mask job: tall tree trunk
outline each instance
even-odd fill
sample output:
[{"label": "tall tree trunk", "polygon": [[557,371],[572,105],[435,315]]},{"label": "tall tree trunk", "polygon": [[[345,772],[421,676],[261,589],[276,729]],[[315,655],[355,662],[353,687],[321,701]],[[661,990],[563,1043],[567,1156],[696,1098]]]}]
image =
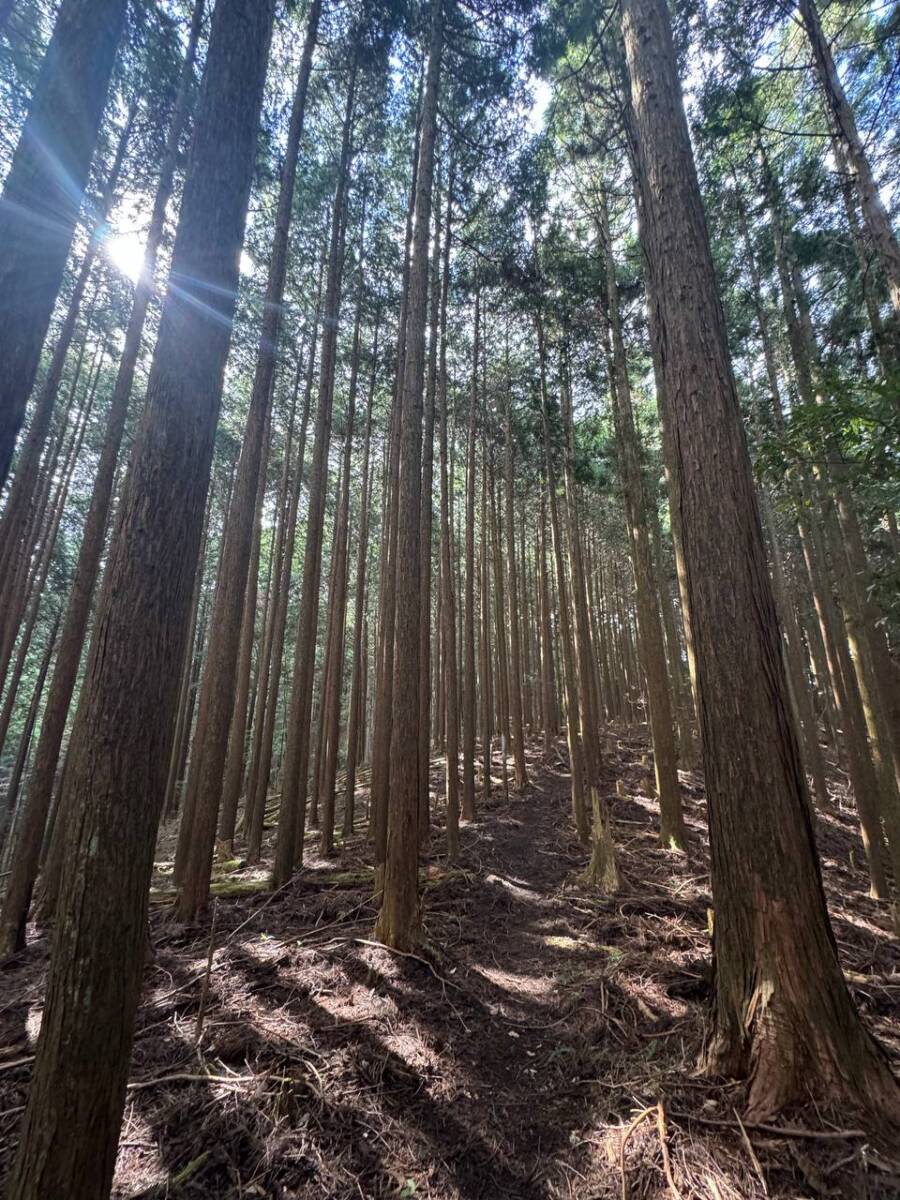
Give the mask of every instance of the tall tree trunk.
[{"label": "tall tree trunk", "polygon": [[430,821],[431,688],[432,684],[431,643],[434,430],[437,378],[437,339],[441,298],[440,267],[441,262],[440,187],[438,182],[438,199],[434,206],[434,231],[429,292],[430,313],[428,357],[422,445],[422,496],[420,530],[420,584],[421,606],[419,668],[419,773],[420,793],[419,816],[419,840],[424,845],[428,841]]},{"label": "tall tree trunk", "polygon": [[0,269],[0,488],[4,484],[39,362],[41,350],[60,286],[82,200],[126,10],[126,0],[63,0],[32,96],[30,108],[4,184],[0,209],[0,243],[4,248]]},{"label": "tall tree trunk", "polygon": [[480,509],[479,578],[479,673],[481,680],[481,726],[482,776],[483,796],[485,800],[491,795],[492,703],[491,605],[490,601],[488,509],[487,505],[488,483],[487,449],[485,432],[482,428],[481,446],[482,480]]},{"label": "tall tree trunk", "polygon": [[149,302],[152,295],[156,261],[164,230],[166,207],[171,196],[178,151],[187,116],[205,0],[196,0],[185,58],[152,211],[141,275],[137,284],[107,418],[105,438],[95,473],[92,493],[35,754],[25,813],[18,833],[15,861],[0,916],[0,957],[22,948],[27,914],[36,876],[44,828],[47,820],[65,727],[74,691],[101,560],[110,511],[117,466]]},{"label": "tall tree trunk", "polygon": [[363,211],[360,241],[359,289],[351,355],[351,367],[345,423],[341,486],[335,518],[336,526],[336,545],[334,557],[334,587],[329,599],[329,619],[335,623],[331,653],[330,674],[325,691],[326,750],[321,788],[323,808],[321,843],[322,854],[327,857],[334,854],[335,798],[345,651],[346,611],[350,506],[350,473],[360,355],[360,333],[363,299],[363,266],[365,215]]},{"label": "tall tree trunk", "polygon": [[44,1014],[18,1154],[7,1194],[16,1200],[65,1195],[75,1200],[106,1200],[111,1184],[145,951],[148,893],[156,831],[164,791],[198,547],[238,281],[238,264],[249,195],[274,3],[262,2],[249,9],[241,0],[220,0],[216,7],[173,258],[173,276],[181,282],[167,294],[149,380],[146,406],[125,491],[72,740],[73,754],[66,777],[76,839],[64,869]]},{"label": "tall tree trunk", "polygon": [[346,101],[337,184],[333,205],[330,250],[324,310],[319,390],[311,469],[303,577],[293,671],[273,880],[275,887],[283,886],[290,878],[297,858],[302,859],[304,839],[310,751],[310,728],[319,601],[328,450],[330,443],[345,236],[345,211],[352,153],[352,133],[356,86],[357,52],[354,48]]},{"label": "tall tree trunk", "polygon": [[428,246],[431,219],[434,160],[443,33],[443,0],[432,0],[430,42],[423,98],[410,273],[402,401],[400,469],[398,495],[398,535],[395,579],[396,617],[390,787],[391,806],[381,908],[376,925],[376,936],[394,949],[409,952],[421,939],[418,885],[419,733],[419,624],[421,617],[420,536],[421,514],[421,447],[429,261]]},{"label": "tall tree trunk", "polygon": [[319,272],[316,304],[311,333],[298,447],[298,459],[288,507],[283,517],[284,543],[282,548],[276,601],[274,605],[270,655],[265,656],[259,687],[266,696],[264,716],[251,758],[250,781],[245,823],[250,861],[255,862],[260,858],[274,746],[274,734],[282,672],[289,597],[299,502],[303,485],[306,443],[312,393],[315,379],[316,350],[321,305],[325,258],[324,253]]},{"label": "tall tree trunk", "polygon": [[538,548],[540,605],[541,684],[544,748],[544,755],[549,756],[559,728],[551,618],[550,591],[547,567],[546,536],[546,491],[541,487]]},{"label": "tall tree trunk", "polygon": [[[262,510],[265,498],[271,431],[271,407],[268,416],[269,427],[263,436],[264,450],[260,465],[255,506],[255,515],[243,608],[234,686],[235,692],[222,785],[217,837],[222,853],[231,858],[246,755],[246,738],[248,726],[252,720],[251,685],[253,650],[255,639],[262,532]],[[266,601],[270,598],[272,560],[270,554]]]},{"label": "tall tree trunk", "polygon": [[611,352],[610,384],[624,500],[635,583],[640,656],[647,691],[657,793],[660,807],[660,839],[663,845],[679,850],[687,846],[677,768],[677,756],[669,681],[650,542],[648,513],[640,461],[640,448],[634,420],[627,360],[621,325],[617,276],[605,192],[600,193],[600,231],[606,259],[607,312]]},{"label": "tall tree trunk", "polygon": [[420,75],[417,125],[413,148],[410,190],[407,208],[402,281],[397,340],[397,361],[388,445],[388,465],[384,476],[386,501],[380,564],[379,600],[379,620],[375,660],[375,683],[370,794],[370,825],[374,836],[375,882],[376,894],[380,892],[387,850],[389,797],[391,728],[393,701],[396,591],[393,585],[396,567],[402,405],[409,303],[409,283],[420,148],[422,79]]},{"label": "tall tree trunk", "polygon": [[798,743],[791,720],[776,616],[721,305],[680,90],[672,32],[665,0],[622,0],[622,26],[632,98],[641,241],[645,253],[651,320],[673,430],[688,592],[695,643],[704,764],[710,820],[711,869],[715,914],[715,1007],[706,1063],[718,1073],[750,1076],[749,1111],[756,1119],[808,1094],[838,1095],[879,1113],[878,1120],[900,1118],[900,1095],[882,1052],[863,1027],[841,973],[825,903]]},{"label": "tall tree trunk", "polygon": [[475,461],[476,411],[480,332],[480,291],[476,289],[474,319],[473,356],[466,451],[465,534],[465,604],[462,723],[463,737],[463,778],[462,817],[471,821],[475,816],[475,767],[476,686],[475,621]]},{"label": "tall tree trunk", "polygon": [[[522,696],[522,659],[515,545],[515,534],[511,405],[507,339],[506,374],[506,386],[504,396],[504,480],[506,523],[506,554],[508,609],[510,644],[510,673],[509,702],[515,788],[522,793],[528,782],[526,762]],[[545,711],[545,736],[549,725],[548,715]]]},{"label": "tall tree trunk", "polygon": [[371,371],[368,391],[365,435],[362,465],[362,476],[354,601],[354,620],[350,699],[349,703],[343,832],[345,838],[351,836],[354,830],[356,777],[360,754],[361,731],[365,724],[364,664],[366,648],[363,638],[364,630],[370,511],[371,478],[370,463],[373,403],[378,369],[378,322],[376,326],[371,355]]},{"label": "tall tree trunk", "polygon": [[574,640],[572,630],[556,491],[556,476],[553,459],[549,425],[545,335],[542,317],[539,312],[535,317],[538,347],[545,482],[549,510],[552,550],[556,574],[559,627],[562,655],[566,705],[566,724],[570,763],[574,823],[579,840],[587,844],[590,839],[590,826],[585,800],[585,766],[581,735],[581,725]]},{"label": "tall tree trunk", "polygon": [[449,289],[452,206],[454,171],[451,163],[448,183],[441,299],[438,393],[440,415],[439,446],[440,491],[441,613],[441,638],[445,708],[447,858],[452,864],[458,856],[459,844],[460,789],[459,782],[459,718],[456,609],[454,584],[450,482],[448,466],[447,319]]},{"label": "tall tree trunk", "polygon": [[[607,803],[600,793],[601,781],[600,723],[595,702],[593,683],[595,676],[593,649],[591,644],[583,563],[577,491],[574,476],[574,428],[572,412],[567,349],[564,341],[561,368],[560,402],[564,436],[563,464],[565,510],[573,620],[572,627],[581,746],[592,815],[591,841],[593,849],[586,877],[605,891],[613,891],[619,886],[610,816]],[[547,411],[544,403],[542,415],[548,452],[548,472],[553,470],[547,435]],[[555,498],[551,493],[551,519]]]},{"label": "tall tree trunk", "polygon": [[258,481],[265,468],[267,435],[281,324],[282,303],[287,272],[288,242],[297,166],[311,69],[322,0],[314,0],[309,13],[305,43],[293,102],[280,188],[255,375],[234,490],[226,526],[223,558],[217,584],[206,665],[198,705],[202,736],[194,762],[197,773],[197,793],[188,859],[181,881],[178,910],[181,920],[191,920],[207,902],[217,818],[234,704],[234,688],[253,531],[258,518],[263,494]]}]

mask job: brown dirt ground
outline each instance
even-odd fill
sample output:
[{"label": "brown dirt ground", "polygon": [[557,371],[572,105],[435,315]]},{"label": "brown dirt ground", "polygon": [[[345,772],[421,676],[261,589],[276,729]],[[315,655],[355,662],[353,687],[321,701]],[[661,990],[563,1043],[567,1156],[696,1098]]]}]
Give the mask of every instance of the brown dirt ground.
[{"label": "brown dirt ground", "polygon": [[[689,859],[658,848],[645,743],[638,734],[621,736],[606,761],[624,880],[618,896],[602,898],[578,880],[587,857],[570,832],[567,766],[561,754],[550,764],[531,752],[532,787],[506,800],[499,785],[464,832],[458,869],[443,867],[439,828],[425,870],[424,916],[429,948],[423,959],[392,955],[371,941],[375,912],[362,834],[340,846],[338,864],[310,855],[306,871],[279,894],[251,890],[264,874],[230,863],[226,879],[248,890],[217,901],[214,962],[200,1041],[195,1037],[212,920],[189,930],[168,923],[162,865],[151,919],[156,960],[148,964],[113,1194],[116,1200],[268,1197],[274,1200],[403,1197],[425,1200],[582,1200],[612,1198],[900,1197],[900,1155],[834,1132],[850,1124],[847,1114],[805,1111],[784,1116],[794,1134],[739,1124],[741,1085],[695,1075],[708,990],[708,890],[702,782],[697,774],[681,775],[693,842]],[[900,1059],[900,951],[883,908],[868,898],[853,816],[838,784],[843,813],[820,824],[820,844],[835,931],[857,1001],[896,1062]],[[24,959],[0,973],[0,1157],[7,1168],[26,1094],[48,950],[46,938],[31,930],[34,939]],[[440,763],[434,762],[433,789],[441,792]]]}]

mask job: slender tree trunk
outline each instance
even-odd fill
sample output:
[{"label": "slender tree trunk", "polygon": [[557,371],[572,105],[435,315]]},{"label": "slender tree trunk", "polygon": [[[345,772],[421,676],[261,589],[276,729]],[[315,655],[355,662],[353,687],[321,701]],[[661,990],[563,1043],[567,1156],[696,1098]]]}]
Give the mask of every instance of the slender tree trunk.
[{"label": "slender tree trunk", "polygon": [[550,600],[550,592],[547,567],[546,538],[546,506],[545,489],[541,488],[540,503],[538,556],[539,560],[541,652],[541,673],[544,749],[545,758],[551,753],[553,742],[558,734],[559,724],[557,705]]},{"label": "slender tree trunk", "polygon": [[634,420],[626,354],[621,325],[617,277],[605,193],[600,194],[600,232],[605,253],[609,336],[611,344],[611,390],[623,493],[635,583],[640,656],[647,692],[657,793],[660,807],[660,839],[663,845],[676,849],[686,848],[686,837],[677,767],[677,757],[669,682],[650,541],[649,519],[640,463],[640,448]]},{"label": "slender tree trunk", "polygon": [[282,672],[289,595],[291,580],[298,510],[304,475],[305,452],[312,393],[315,377],[316,349],[325,261],[323,256],[319,274],[316,306],[311,333],[298,447],[298,460],[289,503],[283,522],[285,530],[271,640],[271,655],[265,659],[260,686],[266,695],[264,718],[251,762],[250,785],[245,823],[248,841],[248,858],[255,863],[260,857],[274,745],[274,734]]},{"label": "slender tree trunk", "polygon": [[452,164],[448,184],[441,300],[438,394],[440,413],[439,448],[440,467],[441,601],[441,635],[445,707],[447,858],[452,863],[459,856],[460,787],[459,780],[459,722],[456,609],[454,586],[450,481],[448,469],[447,321],[450,269],[452,202],[454,172]]},{"label": "slender tree trunk", "polygon": [[476,687],[475,621],[475,529],[475,450],[480,324],[480,292],[476,290],[475,301],[472,374],[468,421],[466,465],[465,522],[465,605],[462,726],[463,732],[463,779],[462,816],[471,822],[475,816],[475,767]]},{"label": "slender tree trunk", "polygon": [[428,841],[430,822],[431,689],[432,683],[431,656],[431,630],[433,503],[434,432],[437,377],[437,339],[441,293],[440,274],[441,252],[440,205],[438,184],[438,200],[434,205],[434,231],[430,280],[430,296],[429,341],[422,446],[422,499],[420,529],[420,584],[421,606],[419,667],[419,771],[420,793],[419,816],[419,840],[424,845]]},{"label": "slender tree trunk", "polygon": [[242,619],[254,527],[258,521],[262,497],[259,478],[264,469],[269,418],[280,332],[282,305],[287,269],[288,241],[296,175],[309,80],[322,0],[314,0],[309,14],[305,44],[293,102],[280,189],[255,376],[232,500],[225,532],[225,543],[213,610],[210,642],[198,706],[202,737],[195,759],[197,796],[187,859],[177,907],[181,920],[191,920],[207,903],[217,818],[232,718]]},{"label": "slender tree trunk", "polygon": [[370,460],[373,405],[378,366],[378,325],[376,324],[371,360],[372,364],[367,399],[366,426],[362,466],[362,492],[361,496],[355,584],[353,646],[348,724],[343,833],[345,838],[351,836],[354,830],[356,777],[360,754],[361,731],[365,724],[364,664],[366,651],[363,635],[364,631],[371,488]]},{"label": "slender tree trunk", "polygon": [[480,510],[479,579],[479,604],[480,612],[479,635],[479,672],[481,679],[481,714],[482,734],[481,739],[483,796],[486,801],[491,791],[492,705],[492,672],[489,561],[489,537],[487,501],[488,478],[486,438],[483,428],[481,441],[482,455],[482,480]]},{"label": "slender tree trunk", "polygon": [[548,413],[548,400],[546,370],[546,353],[543,321],[540,314],[536,314],[535,321],[538,346],[545,478],[549,512],[552,546],[556,577],[560,638],[562,651],[566,706],[566,722],[572,784],[572,796],[574,823],[579,840],[587,844],[590,839],[590,826],[585,800],[585,773],[584,754],[581,739],[581,727],[574,642],[572,631],[556,492],[556,476],[553,462]]},{"label": "slender tree trunk", "polygon": [[350,169],[357,63],[355,51],[347,93],[338,178],[332,213],[332,228],[324,312],[319,392],[310,479],[304,566],[283,772],[283,782],[273,876],[274,887],[283,886],[293,873],[295,862],[303,854],[310,751],[310,727],[318,616],[328,450],[330,442],[345,233],[345,211]]},{"label": "slender tree trunk", "polygon": [[434,158],[443,33],[443,0],[432,0],[430,42],[423,100],[410,273],[402,401],[400,471],[397,497],[398,529],[395,587],[397,596],[392,728],[391,733],[390,814],[381,909],[376,923],[376,936],[394,949],[408,952],[421,940],[418,883],[419,737],[419,624],[421,617],[420,559],[422,406],[425,377],[425,334],[429,267],[428,244],[431,219]]},{"label": "slender tree trunk", "polygon": [[334,558],[334,589],[329,601],[329,617],[335,624],[331,653],[332,661],[325,697],[326,751],[321,792],[323,807],[321,850],[324,856],[332,856],[334,848],[335,799],[343,676],[344,672],[350,502],[350,474],[360,353],[360,333],[363,299],[362,261],[365,219],[363,214],[363,226],[360,237],[360,280],[351,356],[351,370],[345,419],[341,490],[336,513],[336,546]]},{"label": "slender tree trunk", "polygon": [[[515,535],[511,406],[507,340],[506,387],[504,399],[504,475],[506,526],[506,558],[509,631],[510,639],[510,674],[509,703],[515,787],[518,792],[523,792],[528,782],[526,762],[522,696],[522,659],[515,545]],[[545,736],[549,736],[549,710],[544,710]]]},{"label": "slender tree trunk", "polygon": [[[270,426],[264,434],[264,451],[260,466],[255,507],[256,514],[253,531],[243,608],[236,673],[234,702],[228,741],[228,748],[221,788],[222,795],[217,837],[224,855],[231,858],[246,755],[246,738],[248,726],[251,722],[251,684],[253,649],[255,639],[262,529],[261,516],[266,491],[268,456],[271,432]],[[271,427],[271,409],[267,420]],[[267,587],[271,585],[271,575]]]}]

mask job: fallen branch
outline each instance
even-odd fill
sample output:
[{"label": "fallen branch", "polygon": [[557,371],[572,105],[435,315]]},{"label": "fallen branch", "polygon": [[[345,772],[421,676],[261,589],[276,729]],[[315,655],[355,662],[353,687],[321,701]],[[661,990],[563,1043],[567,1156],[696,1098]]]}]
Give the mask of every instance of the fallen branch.
[{"label": "fallen branch", "polygon": [[674,1180],[667,1140],[667,1131],[665,1111],[662,1099],[657,1102],[657,1125],[662,1153],[664,1173],[674,1200],[682,1200],[681,1194]]},{"label": "fallen branch", "polygon": [[[779,1126],[763,1123],[744,1121],[742,1125],[744,1129],[750,1129],[782,1136],[826,1140],[865,1139],[869,1136],[865,1130],[851,1128],[842,1130],[815,1130],[793,1126]],[[735,1121],[705,1117],[700,1115],[670,1110],[670,1115],[679,1120],[693,1121],[709,1126],[739,1130],[739,1123]]]},{"label": "fallen branch", "polygon": [[128,1084],[127,1091],[138,1091],[169,1083],[215,1083],[228,1084],[234,1086],[242,1086],[260,1079],[261,1075],[256,1074],[248,1076],[225,1076],[206,1074],[174,1073]]}]

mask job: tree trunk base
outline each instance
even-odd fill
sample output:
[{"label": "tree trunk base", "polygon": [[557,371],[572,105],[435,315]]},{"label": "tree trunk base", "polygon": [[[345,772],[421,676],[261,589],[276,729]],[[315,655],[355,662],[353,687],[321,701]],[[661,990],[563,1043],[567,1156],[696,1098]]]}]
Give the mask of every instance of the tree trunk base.
[{"label": "tree trunk base", "polygon": [[603,810],[598,790],[592,787],[591,794],[593,821],[591,841],[592,849],[590,861],[582,877],[584,882],[606,894],[612,894],[619,890],[620,882],[611,827],[607,816]]},{"label": "tree trunk base", "polygon": [[843,981],[840,986],[841,996],[820,996],[824,1004],[798,1008],[791,997],[773,992],[771,979],[761,980],[747,1002],[744,1022],[728,1022],[716,1015],[700,1064],[704,1074],[746,1079],[749,1084],[745,1118],[753,1122],[770,1120],[790,1105],[809,1103],[848,1107],[864,1116],[870,1129],[886,1136],[900,1136],[900,1087],[881,1048],[857,1019]]}]

